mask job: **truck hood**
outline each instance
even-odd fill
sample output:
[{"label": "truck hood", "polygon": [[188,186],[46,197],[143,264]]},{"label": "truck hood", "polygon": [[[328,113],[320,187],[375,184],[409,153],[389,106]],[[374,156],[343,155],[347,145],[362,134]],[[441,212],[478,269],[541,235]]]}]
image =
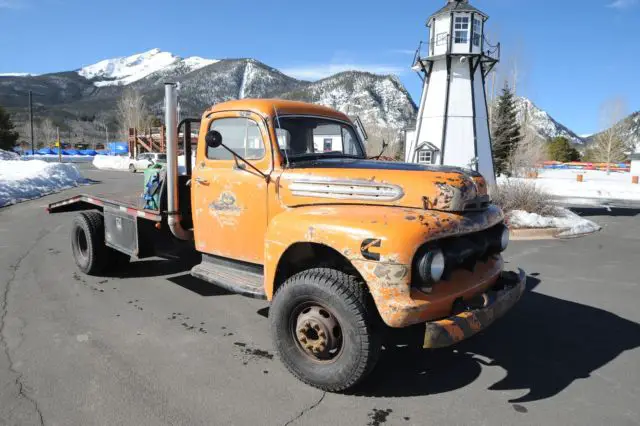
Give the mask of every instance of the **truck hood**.
[{"label": "truck hood", "polygon": [[372,204],[455,212],[485,209],[490,203],[484,178],[476,172],[460,168],[354,159],[323,159],[296,163],[285,170],[279,179],[278,189],[281,202],[289,207],[324,204]]}]

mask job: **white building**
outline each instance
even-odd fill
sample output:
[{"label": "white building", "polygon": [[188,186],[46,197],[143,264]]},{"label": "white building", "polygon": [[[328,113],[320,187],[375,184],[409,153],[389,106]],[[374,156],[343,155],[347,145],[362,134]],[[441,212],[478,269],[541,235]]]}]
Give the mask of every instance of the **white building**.
[{"label": "white building", "polygon": [[488,110],[485,92],[485,78],[499,60],[500,45],[493,46],[489,44],[484,34],[487,15],[469,4],[468,0],[448,0],[447,4],[428,19],[429,43],[421,43],[413,69],[420,73],[424,83],[416,127],[406,131],[405,162],[450,165],[474,169],[484,175],[489,183],[496,182],[491,149],[491,138],[489,130]]}]

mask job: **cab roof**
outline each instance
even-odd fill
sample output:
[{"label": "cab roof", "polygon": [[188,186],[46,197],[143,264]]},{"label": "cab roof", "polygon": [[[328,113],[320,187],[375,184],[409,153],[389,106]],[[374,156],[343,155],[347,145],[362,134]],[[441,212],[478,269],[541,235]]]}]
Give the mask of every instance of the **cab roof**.
[{"label": "cab roof", "polygon": [[207,110],[204,114],[227,111],[248,111],[256,113],[266,118],[275,116],[275,109],[279,116],[290,115],[310,115],[327,117],[345,121],[351,121],[347,115],[330,108],[324,106],[302,102],[279,99],[244,99],[240,100],[234,100],[216,104]]}]

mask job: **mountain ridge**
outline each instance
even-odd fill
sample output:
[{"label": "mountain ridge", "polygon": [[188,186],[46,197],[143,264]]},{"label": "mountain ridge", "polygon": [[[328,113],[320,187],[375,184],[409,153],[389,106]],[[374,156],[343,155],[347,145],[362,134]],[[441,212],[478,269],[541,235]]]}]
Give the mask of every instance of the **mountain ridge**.
[{"label": "mountain ridge", "polygon": [[[18,73],[0,74],[0,105],[7,106],[20,122],[26,119],[26,96],[29,90],[34,91],[34,105],[39,117],[44,113],[69,126],[80,116],[90,119],[106,108],[113,116],[118,99],[126,89],[133,89],[143,94],[151,112],[157,116],[162,116],[163,82],[174,81],[179,84],[180,102],[183,113],[196,117],[210,105],[227,100],[250,97],[274,97],[318,103],[337,109],[352,116],[359,115],[365,123],[399,132],[414,123],[417,112],[417,105],[397,76],[373,74],[365,71],[344,71],[316,81],[299,80],[253,58],[208,59],[197,56],[183,58],[156,48],[138,54],[102,60],[75,70],[36,75],[25,75]],[[583,146],[590,143],[597,135],[581,137],[526,97],[515,97],[520,122],[529,126],[541,137],[545,139],[561,136],[567,137],[573,144]],[[635,126],[628,136],[640,139],[640,112],[625,118]]]}]

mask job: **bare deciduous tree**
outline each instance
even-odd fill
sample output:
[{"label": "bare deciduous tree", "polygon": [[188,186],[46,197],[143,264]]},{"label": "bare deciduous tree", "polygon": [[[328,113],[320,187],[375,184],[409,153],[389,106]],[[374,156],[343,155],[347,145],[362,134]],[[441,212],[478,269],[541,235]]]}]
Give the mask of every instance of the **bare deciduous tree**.
[{"label": "bare deciduous tree", "polygon": [[[381,126],[377,124],[373,124],[365,123],[365,127],[368,135],[368,139],[366,142],[366,153],[368,157],[375,157],[382,156],[386,157],[397,158],[399,149],[401,151],[401,143],[400,132],[395,128],[387,126]],[[383,143],[387,146],[383,150]]]},{"label": "bare deciduous tree", "polygon": [[110,117],[108,113],[104,111],[101,111],[95,118],[94,122],[98,125],[100,129],[104,131],[105,135],[105,147],[109,140],[109,125]]},{"label": "bare deciduous tree", "polygon": [[526,177],[537,170],[538,166],[547,158],[546,145],[544,139],[539,136],[531,124],[528,114],[524,114],[524,120],[521,125],[521,130],[522,138],[513,151],[509,159],[509,167],[513,177]]},{"label": "bare deciduous tree", "polygon": [[55,140],[56,132],[56,128],[53,123],[51,119],[47,118],[40,123],[39,129],[42,137],[42,141],[45,146],[51,146]]},{"label": "bare deciduous tree", "polygon": [[143,96],[138,92],[128,88],[123,94],[117,105],[117,116],[122,130],[125,136],[128,135],[128,129],[133,128],[140,130],[144,129],[149,114],[146,103]]},{"label": "bare deciduous tree", "polygon": [[588,151],[588,157],[591,161],[607,163],[606,169],[608,175],[610,172],[610,164],[613,162],[619,162],[624,160],[631,148],[624,139],[625,128],[621,121],[626,116],[626,102],[621,98],[613,98],[604,102],[601,108],[601,116],[602,126],[606,129],[597,135],[593,144]]}]

